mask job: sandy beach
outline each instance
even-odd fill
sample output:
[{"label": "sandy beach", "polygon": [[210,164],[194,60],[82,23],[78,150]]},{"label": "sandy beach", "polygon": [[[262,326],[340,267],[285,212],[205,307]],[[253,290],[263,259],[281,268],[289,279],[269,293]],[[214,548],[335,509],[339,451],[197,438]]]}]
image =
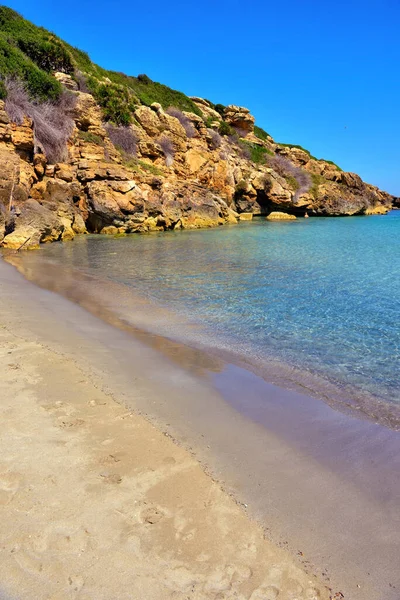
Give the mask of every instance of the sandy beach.
[{"label": "sandy beach", "polygon": [[[270,412],[246,415],[241,404],[259,384],[218,361],[153,336],[141,340],[106,323],[62,297],[27,282],[12,266],[0,261],[0,350],[2,356],[0,466],[0,597],[7,599],[164,599],[309,600],[334,598],[386,600],[398,597],[396,573],[399,522],[395,499],[398,481],[393,476],[398,466],[390,432],[377,427],[378,437],[372,437],[372,424],[352,424],[350,429],[343,414],[335,423],[332,409],[314,400],[289,395],[276,388],[268,389]],[[373,468],[368,446],[370,440],[382,448]],[[224,399],[232,385],[236,391],[236,407]],[[347,443],[353,434],[362,442],[357,451]],[[303,404],[295,411],[293,401]]]},{"label": "sandy beach", "polygon": [[47,346],[45,335],[41,341],[31,334],[29,325],[19,311],[20,329],[16,333],[10,325],[16,309],[8,301],[7,282],[3,278],[0,305],[0,346],[2,369],[0,384],[2,434],[0,440],[0,597],[17,599],[145,599],[227,598],[261,600],[278,598],[315,600],[329,598],[328,591],[292,559],[289,554],[265,539],[264,533],[200,466],[195,459],[142,417],[125,408],[93,381],[85,367],[65,358]]}]

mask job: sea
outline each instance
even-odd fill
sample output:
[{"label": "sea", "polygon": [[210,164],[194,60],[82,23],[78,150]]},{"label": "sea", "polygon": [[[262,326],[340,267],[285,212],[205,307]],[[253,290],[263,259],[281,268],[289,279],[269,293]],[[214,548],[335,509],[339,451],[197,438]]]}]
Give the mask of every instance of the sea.
[{"label": "sea", "polygon": [[[284,386],[291,387],[295,384],[322,398],[362,412],[375,420],[383,412],[388,423],[400,409],[400,211],[393,211],[384,216],[365,216],[299,219],[295,221],[269,222],[262,218],[240,224],[212,229],[162,232],[147,235],[111,236],[83,235],[72,242],[44,245],[38,253],[30,253],[29,260],[60,267],[60,279],[65,269],[97,281],[96,291],[99,301],[111,283],[132,297],[128,315],[133,323],[140,304],[134,298],[141,298],[140,311],[156,308],[175,316],[167,332],[155,318],[152,326],[170,337],[224,352]],[[113,307],[118,310],[118,293]]]}]

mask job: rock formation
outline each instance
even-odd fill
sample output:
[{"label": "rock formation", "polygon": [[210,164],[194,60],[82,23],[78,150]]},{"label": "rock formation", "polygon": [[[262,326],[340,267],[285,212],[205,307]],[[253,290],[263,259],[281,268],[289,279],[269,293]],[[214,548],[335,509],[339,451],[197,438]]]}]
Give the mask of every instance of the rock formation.
[{"label": "rock formation", "polygon": [[[38,139],[33,118],[13,118],[0,99],[0,244],[6,248],[29,248],[44,242],[73,239],[76,234],[91,232],[111,234],[157,231],[169,229],[208,227],[252,219],[253,215],[267,215],[276,212],[296,216],[379,214],[387,212],[398,199],[361,180],[356,174],[343,172],[331,162],[316,159],[302,148],[280,145],[254,125],[255,119],[246,108],[232,105],[223,107],[198,97],[188,98],[174,91],[175,96],[194,110],[167,110],[158,101],[146,106],[133,94],[131,88],[114,83],[108,77],[98,80],[103,96],[110,90],[127,98],[130,125],[111,126],[107,105],[100,106],[95,92],[79,91],[82,74],[73,65],[68,72],[57,70],[53,73],[57,85],[63,87],[69,95],[69,118],[74,120],[64,159],[52,165]],[[115,133],[130,138],[130,149],[124,149],[114,137]],[[137,85],[146,85],[147,77],[143,76]]]}]

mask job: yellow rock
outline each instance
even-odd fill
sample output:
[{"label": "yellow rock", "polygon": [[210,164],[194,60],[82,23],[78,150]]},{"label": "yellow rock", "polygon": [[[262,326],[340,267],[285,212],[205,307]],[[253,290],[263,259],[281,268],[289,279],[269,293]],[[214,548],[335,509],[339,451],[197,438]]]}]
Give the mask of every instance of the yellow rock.
[{"label": "yellow rock", "polygon": [[275,211],[276,212],[271,212],[266,218],[266,220],[272,221],[279,220],[296,220],[296,216],[286,213]]},{"label": "yellow rock", "polygon": [[240,213],[239,216],[239,220],[242,221],[251,221],[253,218],[253,214],[251,213]]},{"label": "yellow rock", "polygon": [[110,235],[114,235],[118,234],[118,228],[114,226],[105,226],[107,227],[103,227],[100,232],[101,234]]},{"label": "yellow rock", "polygon": [[381,205],[377,205],[373,207],[371,207],[366,209],[364,214],[367,215],[382,215],[386,214],[389,210],[389,207],[388,207]]},{"label": "yellow rock", "polygon": [[191,174],[195,173],[208,161],[207,156],[203,153],[195,149],[190,149],[185,155],[186,162],[189,168]]}]

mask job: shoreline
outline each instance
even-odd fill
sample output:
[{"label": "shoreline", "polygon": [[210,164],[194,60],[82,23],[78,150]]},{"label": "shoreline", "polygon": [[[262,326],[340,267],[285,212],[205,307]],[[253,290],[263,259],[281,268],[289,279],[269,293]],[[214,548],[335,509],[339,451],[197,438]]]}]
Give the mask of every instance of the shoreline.
[{"label": "shoreline", "polygon": [[[199,323],[188,321],[168,308],[162,307],[130,287],[109,279],[103,279],[75,268],[65,267],[35,253],[21,256],[8,252],[3,258],[21,273],[25,279],[42,288],[56,293],[70,300],[104,321],[143,340],[147,344],[151,341],[154,346],[171,357],[170,344],[172,348],[185,347],[185,353],[196,352],[198,361],[209,363],[207,356],[218,362],[236,365],[285,390],[298,392],[314,398],[348,415],[382,425],[400,432],[400,406],[388,400],[382,400],[368,392],[359,390],[344,383],[335,382],[320,374],[316,374],[298,366],[288,364],[273,356],[261,357],[232,347],[227,340],[215,340]],[[181,352],[178,361],[184,359]]]},{"label": "shoreline", "polygon": [[[30,301],[37,301],[34,310],[37,323],[30,322],[31,331],[45,338],[48,344],[62,356],[78,357],[91,370],[93,375],[136,412],[143,413],[166,433],[191,450],[204,467],[242,504],[248,504],[248,512],[269,529],[268,538],[289,546],[292,553],[300,552],[331,579],[330,585],[340,585],[351,599],[369,597],[377,600],[395,598],[394,561],[398,523],[391,494],[386,490],[382,495],[379,468],[386,463],[383,480],[398,469],[398,462],[386,464],[397,439],[377,425],[363,424],[346,428],[352,419],[309,397],[298,409],[299,395],[267,384],[270,399],[267,414],[264,405],[258,405],[258,413],[245,415],[242,404],[247,392],[261,386],[265,394],[265,383],[249,373],[213,359],[198,365],[198,355],[187,356],[187,363],[181,360],[184,352],[178,343],[168,350],[175,353],[175,362],[160,352],[159,341],[149,334],[153,344],[146,345],[100,321],[79,307],[58,296],[40,289],[25,281],[10,266],[0,263],[0,267],[12,288],[29,291]],[[354,469],[346,473],[345,447],[333,457],[330,450],[338,445],[337,429],[344,431],[341,443],[351,434],[364,435],[364,450],[354,448],[350,459],[357,468],[358,479],[354,480]],[[373,457],[365,455],[365,444],[373,449],[369,437],[374,426],[379,433],[374,440],[380,442],[380,454],[374,456],[375,468],[362,474],[361,467]],[[302,413],[305,417],[299,426],[290,419],[288,431],[284,432],[282,415],[297,404],[293,417]],[[325,523],[335,509],[345,510],[339,535],[334,531],[339,523]],[[307,436],[317,423],[319,431],[324,423],[333,427],[321,432],[320,439],[307,444]],[[245,387],[236,396],[236,409],[232,405],[232,388],[241,380]],[[141,391],[133,402],[128,393],[133,379]],[[345,564],[356,544],[359,554],[345,570]],[[366,540],[374,539],[378,535],[375,547],[368,552]],[[269,417],[269,423],[263,423],[260,412]],[[392,479],[391,492],[396,493],[396,480]],[[362,536],[351,543],[351,538],[357,532]],[[365,581],[364,564],[371,574]],[[354,518],[353,529],[345,531]],[[332,421],[332,413],[336,414],[339,422]],[[278,407],[274,422],[270,418]],[[71,346],[73,337],[80,342]],[[104,383],[104,373],[111,376]],[[16,330],[22,325],[14,321]],[[315,457],[308,451],[314,447]],[[375,481],[368,480],[372,472]],[[362,514],[353,514],[359,508]]]}]

